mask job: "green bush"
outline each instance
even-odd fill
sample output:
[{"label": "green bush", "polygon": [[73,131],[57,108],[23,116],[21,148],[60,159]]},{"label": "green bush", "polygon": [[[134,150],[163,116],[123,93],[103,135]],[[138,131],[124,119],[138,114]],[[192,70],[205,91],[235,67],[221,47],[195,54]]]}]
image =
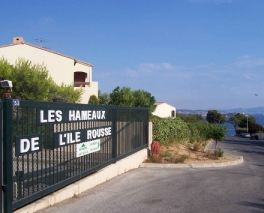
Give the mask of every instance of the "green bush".
[{"label": "green bush", "polygon": [[214,152],[216,157],[223,157],[224,151],[219,148],[220,149],[218,149]]},{"label": "green bush", "polygon": [[172,142],[181,143],[186,141],[190,141],[191,143],[195,143],[195,142],[199,143],[208,140],[208,136],[207,125],[200,122],[194,123],[187,123],[181,119],[179,118],[160,118],[152,117],[151,120],[153,124],[153,140],[157,140],[158,141],[162,144],[167,144]]},{"label": "green bush", "polygon": [[200,142],[207,140],[208,140],[207,133],[207,128],[208,124],[206,124],[199,122],[195,122],[197,123],[188,123],[188,128],[189,126],[190,130],[191,137],[195,138],[195,141]]},{"label": "green bush", "polygon": [[173,154],[168,150],[165,151],[160,153],[160,157],[172,157]]},{"label": "green bush", "polygon": [[89,99],[88,104],[93,104],[98,105],[99,104],[99,100],[95,95],[91,95]]},{"label": "green bush", "polygon": [[176,142],[180,143],[186,141],[190,139],[190,131],[188,127],[187,123],[178,118],[172,119],[174,118],[168,118],[158,119],[154,117],[151,120],[153,124],[153,140],[157,140],[158,141],[162,144],[167,144],[172,142]]}]

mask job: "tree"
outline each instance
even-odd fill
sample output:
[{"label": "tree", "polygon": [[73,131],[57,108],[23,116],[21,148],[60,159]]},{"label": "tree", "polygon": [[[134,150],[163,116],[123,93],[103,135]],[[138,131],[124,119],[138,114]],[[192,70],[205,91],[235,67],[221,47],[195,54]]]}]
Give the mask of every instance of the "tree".
[{"label": "tree", "polygon": [[79,103],[81,100],[81,96],[83,92],[82,90],[78,89],[76,89],[75,91],[73,83],[72,85],[65,85],[63,82],[60,86],[56,85],[54,85],[53,93],[54,94],[50,96],[52,97],[51,101],[56,102],[73,103]]},{"label": "tree", "polygon": [[249,124],[249,133],[252,133],[250,134],[255,133],[264,132],[264,127],[262,125],[258,124]]},{"label": "tree", "polygon": [[58,86],[52,79],[49,75],[47,68],[43,65],[38,65],[32,64],[29,60],[20,59],[13,65],[9,64],[6,59],[0,59],[0,79],[6,79],[11,80],[13,84],[12,95],[14,97],[18,96],[22,100],[31,100],[46,101],[69,102],[73,102],[71,103],[79,102],[82,94],[82,90],[80,89],[75,90],[73,85],[64,85]]},{"label": "tree", "polygon": [[134,92],[133,90],[134,102],[133,106],[136,107],[148,107],[151,115],[153,113],[156,107],[155,102],[156,102],[155,97],[151,95],[152,94],[148,92],[143,90],[135,90]]},{"label": "tree", "polygon": [[[128,87],[123,87],[121,88],[117,86],[109,95],[109,100],[108,104],[112,105],[121,106],[143,107],[148,107],[150,112],[150,114],[154,111],[156,107],[155,102],[156,102],[155,97],[151,95],[152,94],[143,90],[132,90]],[[100,98],[102,96],[99,96],[99,100]],[[107,97],[107,95],[104,96]]]},{"label": "tree", "polygon": [[228,122],[233,123],[235,128],[237,127],[246,128],[248,124],[248,128],[249,127],[254,124],[256,124],[256,118],[253,116],[249,116],[241,113],[237,113],[233,115],[229,118]]},{"label": "tree", "polygon": [[247,125],[249,126],[253,124],[256,124],[256,120],[254,116],[252,116],[244,115],[239,124],[239,126],[243,128],[247,127]]},{"label": "tree", "polygon": [[88,104],[97,104],[95,105],[99,104],[99,100],[95,95],[91,95],[89,99]]},{"label": "tree", "polygon": [[210,123],[221,123],[221,124],[226,122],[226,118],[219,112],[216,110],[209,110],[206,116],[206,120]]},{"label": "tree", "polygon": [[234,128],[238,127],[241,120],[242,120],[243,116],[243,114],[237,113],[231,116],[230,117],[228,121],[228,122],[233,124]]},{"label": "tree", "polygon": [[215,150],[217,150],[217,144],[218,140],[224,140],[226,135],[227,127],[225,127],[219,124],[210,124],[206,126],[207,130],[207,137],[210,138],[211,138],[215,140]]},{"label": "tree", "polygon": [[101,93],[100,89],[98,92],[99,105],[100,104],[108,105],[110,101],[110,98],[108,93]]},{"label": "tree", "polygon": [[129,87],[125,87],[121,88],[118,86],[110,93],[110,99],[109,103],[110,105],[123,106],[133,106],[134,98],[131,89]]},{"label": "tree", "polygon": [[202,115],[196,114],[190,114],[186,116],[186,122],[189,123],[193,123],[200,122],[205,123],[206,122],[204,118],[203,119]]}]

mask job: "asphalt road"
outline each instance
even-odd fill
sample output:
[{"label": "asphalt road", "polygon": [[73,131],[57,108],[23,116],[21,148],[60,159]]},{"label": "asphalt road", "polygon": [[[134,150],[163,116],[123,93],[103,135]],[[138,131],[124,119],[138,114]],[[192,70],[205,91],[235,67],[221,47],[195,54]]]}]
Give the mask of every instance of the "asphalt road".
[{"label": "asphalt road", "polygon": [[[219,142],[218,147],[224,150],[224,154],[244,156],[244,163],[234,166],[218,168],[201,168],[197,169],[189,168],[139,168],[114,178],[103,184],[99,185],[75,198],[70,199],[38,212],[40,213],[48,212],[79,213],[149,213],[159,213],[163,212],[170,213],[215,213],[222,212],[227,213],[236,212],[241,213],[256,212],[264,212],[264,141],[254,141],[238,137],[230,137],[229,135],[225,141]],[[214,148],[214,143],[210,145]]]}]

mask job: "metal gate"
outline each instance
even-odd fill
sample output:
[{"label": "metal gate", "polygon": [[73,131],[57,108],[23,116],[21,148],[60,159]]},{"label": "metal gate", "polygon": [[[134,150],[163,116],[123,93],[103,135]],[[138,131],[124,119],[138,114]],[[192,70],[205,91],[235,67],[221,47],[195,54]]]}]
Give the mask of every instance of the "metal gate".
[{"label": "metal gate", "polygon": [[8,99],[3,101],[3,170],[4,202],[4,210],[8,213],[32,202],[74,182],[98,170],[111,164],[148,146],[148,117],[149,113],[148,108],[132,107],[122,107],[102,105],[93,105],[24,101],[16,102],[16,100]]}]

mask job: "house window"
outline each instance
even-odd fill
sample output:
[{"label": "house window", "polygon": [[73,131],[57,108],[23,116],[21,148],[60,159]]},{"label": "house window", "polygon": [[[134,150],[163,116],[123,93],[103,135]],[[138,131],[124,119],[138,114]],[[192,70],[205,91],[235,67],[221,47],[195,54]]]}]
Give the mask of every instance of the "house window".
[{"label": "house window", "polygon": [[171,112],[171,117],[173,117],[174,119],[175,115],[175,111],[173,109]]},{"label": "house window", "polygon": [[74,73],[74,86],[77,87],[85,87],[85,85],[89,85],[89,82],[85,82],[85,81],[87,77],[87,73],[79,71],[75,72]]}]

